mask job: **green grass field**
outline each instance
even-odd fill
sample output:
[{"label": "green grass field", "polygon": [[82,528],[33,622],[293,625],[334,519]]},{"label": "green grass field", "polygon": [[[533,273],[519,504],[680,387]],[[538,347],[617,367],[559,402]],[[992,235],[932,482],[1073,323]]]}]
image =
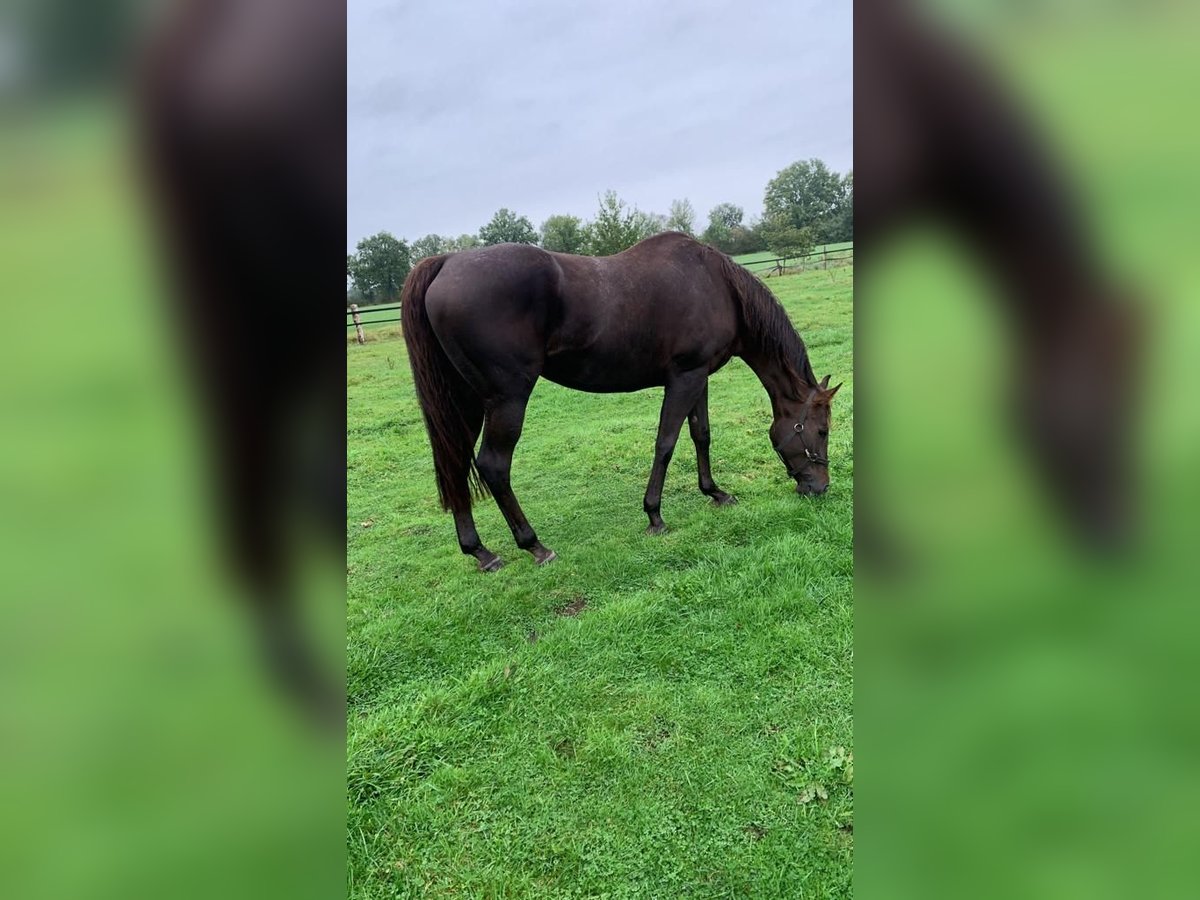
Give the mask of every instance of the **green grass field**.
[{"label": "green grass field", "polygon": [[874,761],[860,790],[870,803],[868,834],[882,836],[859,854],[855,889],[894,898],[1187,896],[1195,890],[1195,843],[1164,836],[1190,834],[1200,793],[1193,742],[1174,739],[1198,676],[1196,511],[1200,506],[1200,403],[1195,402],[1200,363],[1200,256],[1195,251],[1195,220],[1200,192],[1200,127],[1181,111],[1194,104],[1200,19],[1195,4],[1056,10],[1040,3],[1047,15],[979,29],[978,36],[1041,124],[1071,183],[1082,192],[1085,221],[1107,267],[1147,313],[1140,410],[1113,405],[1113,421],[1135,414],[1144,456],[1114,462],[1113,479],[1131,476],[1142,485],[1143,538],[1132,555],[1086,555],[1068,540],[1009,417],[1013,370],[1009,327],[996,300],[1002,276],[980,266],[951,228],[912,227],[896,236],[859,281],[857,359],[870,361],[870,513],[883,519],[903,555],[902,577],[881,579],[862,557],[856,586],[856,748]]},{"label": "green grass field", "polygon": [[[207,436],[187,372],[178,310],[164,292],[156,253],[162,222],[148,216],[149,201],[130,156],[130,136],[115,97],[47,108],[15,94],[0,136],[0,267],[6,274],[2,304],[14,322],[45,306],[68,319],[50,341],[40,327],[22,336],[10,328],[0,340],[0,406],[6,424],[0,450],[0,567],[5,575],[0,615],[0,696],[4,735],[0,776],[0,862],[6,896],[25,898],[131,896],[157,893],[168,883],[175,898],[330,897],[343,885],[341,741],[315,739],[264,676],[243,604],[223,564],[212,501],[218,496],[205,463]],[[342,554],[316,543],[300,514],[293,520],[307,563],[297,575],[311,634],[331,666],[340,665],[343,641]]]},{"label": "green grass field", "polygon": [[575,897],[847,897],[853,844],[852,735],[852,267],[770,280],[808,345],[818,373],[847,381],[833,407],[831,490],[822,498],[797,497],[767,439],[770,411],[767,395],[741,360],[733,361],[710,382],[714,476],[741,503],[715,508],[696,488],[694,452],[685,429],[669,473],[662,507],[670,533],[647,537],[641,500],[649,470],[661,390],[622,395],[579,394],[543,381],[533,395],[513,471],[514,487],[540,537],[560,558],[543,569],[517,548],[491,499],[476,508],[481,536],[509,565],[487,576],[458,551],[451,520],[437,508],[429,449],[412,388],[403,340],[385,328],[367,346],[348,345],[348,875],[350,896]]}]

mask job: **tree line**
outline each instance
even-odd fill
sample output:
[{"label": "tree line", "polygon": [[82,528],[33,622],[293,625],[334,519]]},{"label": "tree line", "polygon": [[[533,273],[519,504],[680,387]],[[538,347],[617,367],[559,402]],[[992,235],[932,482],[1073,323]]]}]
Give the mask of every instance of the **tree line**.
[{"label": "tree line", "polygon": [[568,214],[550,215],[538,230],[528,218],[503,207],[477,233],[452,236],[428,234],[409,243],[385,231],[359,241],[355,253],[347,256],[348,302],[364,304],[396,302],[411,266],[424,257],[501,243],[525,243],[560,252],[604,256],[617,253],[650,236],[665,231],[681,231],[733,255],[767,250],[781,257],[801,256],[816,245],[853,240],[853,172],[842,175],[829,169],[820,159],[801,160],[781,170],[766,186],[762,216],[746,222],[743,208],[732,203],[719,203],[709,211],[707,225],[697,234],[695,211],[687,198],[672,201],[668,214],[646,212],[630,206],[611,189],[600,195],[598,210],[590,221]]}]

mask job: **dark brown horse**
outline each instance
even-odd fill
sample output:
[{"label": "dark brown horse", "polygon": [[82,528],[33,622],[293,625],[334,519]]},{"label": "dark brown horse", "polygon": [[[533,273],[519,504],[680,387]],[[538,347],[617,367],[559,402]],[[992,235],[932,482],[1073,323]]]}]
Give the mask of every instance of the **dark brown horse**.
[{"label": "dark brown horse", "polygon": [[[859,0],[855,8],[855,133],[870,136],[856,145],[856,264],[861,284],[865,264],[868,283],[878,252],[888,238],[912,224],[930,219],[949,225],[976,256],[995,287],[993,295],[1009,320],[1016,357],[1011,384],[1015,430],[1079,538],[1095,548],[1112,548],[1128,543],[1136,520],[1137,429],[1128,425],[1142,406],[1137,386],[1141,371],[1142,323],[1138,305],[1114,278],[1090,231],[1073,186],[1030,117],[997,73],[923,5],[909,0]],[[867,509],[857,511],[858,548],[868,551],[880,537]],[[872,303],[867,293],[857,293],[856,303]],[[1114,428],[1115,410],[1125,426]]]},{"label": "dark brown horse", "polygon": [[423,259],[408,276],[402,296],[404,332],[418,396],[430,437],[441,505],[453,513],[460,547],[486,571],[498,569],[503,562],[480,542],[471,511],[472,497],[492,493],[519,547],[530,552],[539,565],[556,558],[538,539],[509,485],[512,456],[521,433],[528,399],[539,376],[577,390],[597,393],[628,392],[660,386],[665,388],[651,474],[643,503],[653,534],[666,530],[659,511],[664,480],[682,424],[687,418],[697,453],[700,490],[722,506],[736,501],[714,483],[709,464],[708,378],[736,354],[746,361],[766,388],[773,409],[772,444],[802,494],[822,494],[828,486],[827,440],[834,389],[814,376],[805,347],[778,301],[755,277],[720,252],[677,232],[649,238],[615,256],[598,258],[549,252],[531,246],[507,244]]},{"label": "dark brown horse", "polygon": [[344,287],[346,64],[344,4],[310,0],[177,0],[165,13],[140,52],[133,98],[141,151],[171,277],[171,305],[205,427],[224,553],[241,585],[270,670],[284,688],[327,722],[344,726],[345,689],[318,662],[298,611],[300,566],[288,536],[287,520],[297,511],[309,511],[333,548],[345,549],[345,395],[336,387],[344,376],[344,343],[329,327],[315,298],[338,294]]}]

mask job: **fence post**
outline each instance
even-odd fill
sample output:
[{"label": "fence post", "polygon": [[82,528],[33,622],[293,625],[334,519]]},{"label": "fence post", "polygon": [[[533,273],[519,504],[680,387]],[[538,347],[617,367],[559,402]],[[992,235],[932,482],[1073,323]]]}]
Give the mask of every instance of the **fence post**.
[{"label": "fence post", "polygon": [[365,338],[358,309],[357,304],[350,304],[350,310],[353,322],[355,326],[356,332],[357,343],[361,345],[365,343]]}]

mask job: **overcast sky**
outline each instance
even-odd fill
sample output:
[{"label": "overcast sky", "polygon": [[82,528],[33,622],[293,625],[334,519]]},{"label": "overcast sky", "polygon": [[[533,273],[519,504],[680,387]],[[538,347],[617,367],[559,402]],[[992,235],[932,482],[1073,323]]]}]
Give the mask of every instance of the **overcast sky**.
[{"label": "overcast sky", "polygon": [[361,238],[385,229],[410,241],[428,233],[475,233],[501,207],[509,207],[539,227],[551,213],[593,217],[599,193],[609,188],[643,210],[666,213],[672,198],[690,198],[700,229],[714,204],[729,201],[745,207],[747,218],[760,212],[764,187],[777,171],[796,160],[817,157],[841,173],[852,167],[852,3],[847,0],[812,2],[611,2],[584,5],[561,0],[449,0],[412,4],[396,0],[349,0],[348,250]]}]

